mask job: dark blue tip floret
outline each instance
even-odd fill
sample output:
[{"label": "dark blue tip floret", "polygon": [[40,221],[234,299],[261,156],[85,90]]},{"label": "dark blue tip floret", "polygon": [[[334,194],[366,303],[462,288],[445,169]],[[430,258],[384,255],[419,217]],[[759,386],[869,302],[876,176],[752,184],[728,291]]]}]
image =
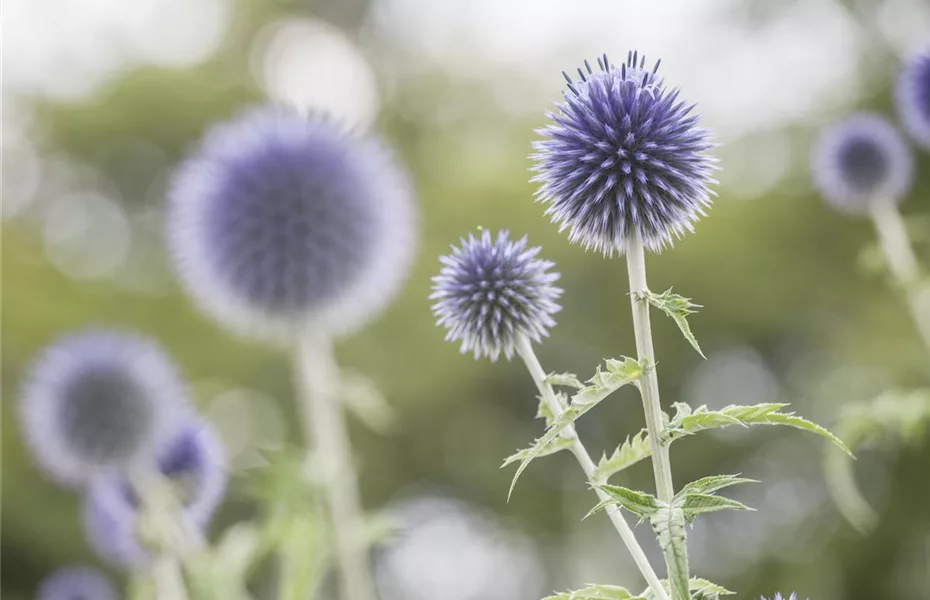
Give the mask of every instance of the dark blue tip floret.
[{"label": "dark blue tip floret", "polygon": [[711,147],[707,131],[698,126],[698,116],[692,113],[694,106],[678,100],[678,90],[668,90],[657,74],[659,63],[647,71],[645,58],[633,51],[618,69],[604,55],[597,60],[600,71],[593,70],[587,61],[576,82],[564,73],[569,85],[558,111],[548,113],[552,123],[539,131],[546,138],[534,143],[535,181],[541,184],[536,197],[548,205],[546,212],[561,230],[568,229],[570,240],[608,255],[624,252],[627,242],[637,238],[655,252],[688,230],[709,204],[714,160],[704,153]]},{"label": "dark blue tip floret", "polygon": [[912,137],[923,146],[930,149],[930,48],[926,48],[914,55],[905,65],[899,77],[896,92],[896,98],[899,112],[905,128]]},{"label": "dark blue tip floret", "polygon": [[439,275],[433,278],[433,309],[439,324],[447,328],[446,340],[461,340],[461,352],[474,352],[475,359],[482,355],[496,360],[502,351],[509,359],[513,354],[516,336],[525,335],[538,342],[555,323],[552,317],[560,308],[556,301],[563,291],[553,285],[560,275],[549,271],[555,263],[537,258],[540,247],[527,248],[526,238],[511,242],[507,231],[499,232],[495,240],[486,229],[478,238],[473,235],[461,240],[461,247],[453,246],[451,255],[441,257],[442,268]]}]

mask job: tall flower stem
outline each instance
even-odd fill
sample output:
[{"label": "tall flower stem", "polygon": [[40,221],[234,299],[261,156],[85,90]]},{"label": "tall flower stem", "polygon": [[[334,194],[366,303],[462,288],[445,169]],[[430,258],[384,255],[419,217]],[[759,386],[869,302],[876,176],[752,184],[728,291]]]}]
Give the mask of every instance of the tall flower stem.
[{"label": "tall flower stem", "polygon": [[301,401],[300,406],[304,432],[308,447],[313,444],[316,462],[321,470],[321,478],[324,485],[336,556],[341,574],[341,595],[344,600],[377,600],[369,560],[364,518],[361,508],[356,474],[351,458],[350,445],[340,397],[339,369],[334,359],[331,340],[323,336],[306,333],[301,339],[297,352],[297,368]]},{"label": "tall flower stem", "polygon": [[871,217],[877,232],[879,243],[887,262],[889,270],[896,281],[904,290],[907,296],[908,303],[919,332],[926,346],[930,351],[930,290],[921,285],[919,265],[912,249],[907,231],[900,213],[893,202],[876,202],[871,211]]},{"label": "tall flower stem", "polygon": [[[610,519],[657,600],[670,600],[668,595],[638,542],[632,530],[616,506],[608,506],[606,511]],[[532,347],[531,342],[527,336],[520,334],[516,338],[516,350],[524,362],[539,392],[551,412],[556,416],[560,415],[566,408],[555,393],[552,387],[546,380],[546,375]],[[573,443],[571,450],[589,480],[592,480],[596,466],[577,434],[575,428],[570,425],[565,430],[565,435],[570,436]],[[607,502],[611,498],[600,490],[596,490],[599,499]]]},{"label": "tall flower stem", "polygon": [[[646,425],[652,453],[652,463],[658,496],[661,501],[670,503],[674,495],[674,490],[668,446],[662,443],[661,433],[663,425],[649,310],[649,304],[642,296],[649,292],[646,277],[644,246],[638,235],[628,241],[626,252],[634,330],[638,359],[644,366],[644,372],[639,386],[643,403]],[[675,561],[666,560],[670,580],[674,570],[684,569],[686,573],[680,574],[686,581],[689,576],[687,554]],[[676,598],[679,594],[675,592],[676,600],[689,600]]]}]

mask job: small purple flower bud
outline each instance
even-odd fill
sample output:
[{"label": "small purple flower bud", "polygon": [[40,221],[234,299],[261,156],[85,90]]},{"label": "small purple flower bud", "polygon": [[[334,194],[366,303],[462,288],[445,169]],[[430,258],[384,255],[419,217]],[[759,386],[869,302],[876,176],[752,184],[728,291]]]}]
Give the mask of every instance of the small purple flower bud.
[{"label": "small purple flower bud", "polygon": [[892,125],[882,117],[869,113],[860,113],[847,118],[827,129],[818,140],[813,156],[813,169],[814,181],[828,204],[839,211],[856,215],[867,214],[876,202],[889,202],[899,203],[910,187],[913,168],[911,153],[904,141]]},{"label": "small purple flower bud", "polygon": [[75,566],[62,568],[49,575],[40,582],[36,596],[36,600],[117,600],[117,593],[110,581],[96,569],[84,566]]},{"label": "small purple flower bud", "polygon": [[624,252],[626,241],[637,235],[651,251],[659,251],[686,231],[693,231],[693,224],[709,205],[716,161],[704,152],[712,147],[707,130],[698,126],[699,117],[693,113],[694,105],[678,100],[679,91],[667,89],[656,73],[658,66],[647,72],[644,58],[633,51],[619,69],[604,56],[597,61],[601,71],[594,71],[586,61],[577,81],[565,74],[569,86],[556,112],[546,113],[553,122],[538,132],[546,138],[534,143],[535,181],[541,184],[536,198],[548,205],[546,213],[562,230],[569,229],[569,240],[609,256]]},{"label": "small purple flower bud", "polygon": [[901,72],[896,87],[896,100],[900,117],[906,131],[919,143],[926,148],[930,149],[930,46],[914,55],[908,60]]},{"label": "small purple flower bud", "polygon": [[[160,472],[171,484],[184,508],[181,518],[187,519],[189,526],[199,529],[205,528],[224,495],[228,474],[224,450],[213,428],[198,420],[192,420],[184,425],[171,442],[159,454],[157,464]],[[126,478],[111,475],[97,478],[90,485],[84,499],[84,525],[86,535],[92,547],[102,558],[123,566],[137,566],[146,564],[151,558],[139,542],[135,533],[140,500]]]},{"label": "small purple flower bud", "polygon": [[170,435],[184,409],[184,389],[174,366],[155,344],[139,336],[111,331],[92,330],[64,337],[45,349],[33,366],[22,388],[20,406],[20,415],[25,438],[38,464],[54,479],[69,485],[80,485],[102,472],[128,470],[153,459],[158,448]]},{"label": "small purple flower bud", "polygon": [[562,308],[555,302],[563,291],[552,284],[559,278],[559,273],[549,272],[555,263],[537,258],[540,247],[527,248],[526,238],[511,242],[508,231],[500,231],[495,241],[486,229],[478,238],[473,235],[461,240],[461,247],[452,246],[452,254],[441,258],[442,268],[439,275],[433,278],[433,291],[430,297],[435,303],[432,308],[439,324],[447,328],[446,340],[461,340],[461,352],[472,351],[476,359],[483,354],[495,361],[502,351],[508,359],[513,355],[516,335],[523,334],[538,343],[555,323],[551,316]]},{"label": "small purple flower bud", "polygon": [[233,121],[218,126],[205,136],[198,151],[181,166],[171,188],[168,234],[175,263],[183,284],[203,311],[239,333],[270,340],[289,341],[308,327],[322,328],[335,335],[355,330],[392,300],[408,272],[413,255],[415,211],[407,178],[383,144],[351,135],[321,116],[305,116],[281,106],[251,110]]}]

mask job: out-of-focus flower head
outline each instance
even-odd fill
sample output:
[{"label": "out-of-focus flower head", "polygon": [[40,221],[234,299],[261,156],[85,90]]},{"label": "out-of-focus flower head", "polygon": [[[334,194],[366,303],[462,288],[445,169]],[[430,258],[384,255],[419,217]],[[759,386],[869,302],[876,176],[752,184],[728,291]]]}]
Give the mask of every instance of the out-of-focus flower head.
[{"label": "out-of-focus flower head", "polygon": [[116,590],[108,579],[104,575],[94,568],[85,566],[73,566],[62,568],[45,577],[39,584],[36,595],[36,600],[117,600]]},{"label": "out-of-focus flower head", "polygon": [[930,150],[930,46],[913,55],[906,63],[900,74],[896,88],[896,99],[899,113],[906,131],[919,143]]}]

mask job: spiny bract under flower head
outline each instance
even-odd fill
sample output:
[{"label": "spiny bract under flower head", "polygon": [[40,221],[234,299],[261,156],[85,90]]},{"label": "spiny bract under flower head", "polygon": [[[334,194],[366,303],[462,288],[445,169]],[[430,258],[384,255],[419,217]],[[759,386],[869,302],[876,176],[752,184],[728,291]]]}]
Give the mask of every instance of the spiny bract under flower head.
[{"label": "spiny bract under flower head", "polygon": [[[205,527],[223,498],[228,477],[227,465],[223,448],[213,428],[198,419],[189,419],[177,431],[171,441],[160,450],[156,462],[159,472],[171,486],[184,510],[182,516],[192,527]],[[96,478],[89,487],[85,497],[83,517],[85,532],[90,544],[101,557],[119,565],[138,566],[148,562],[150,556],[135,536],[139,504],[136,492],[126,478],[109,475]]]},{"label": "spiny bract under flower head", "polygon": [[184,409],[184,390],[173,365],[152,342],[134,335],[109,331],[91,330],[63,338],[46,348],[34,365],[22,388],[20,414],[26,439],[39,465],[61,483],[82,484],[101,472],[112,470],[127,470],[152,458],[160,444],[171,435],[177,419]]},{"label": "spiny bract under flower head", "polygon": [[82,566],[75,566],[62,568],[45,577],[40,583],[36,595],[36,600],[117,600],[117,595],[115,589],[107,578],[94,568]]},{"label": "spiny bract under flower head", "polygon": [[878,202],[900,202],[910,185],[913,167],[911,154],[903,139],[891,124],[881,116],[868,113],[860,113],[847,118],[827,129],[820,137],[813,158],[813,168],[814,180],[827,202],[836,209],[851,214],[866,214]]},{"label": "spiny bract under flower head", "polygon": [[499,232],[495,241],[487,229],[479,236],[469,235],[458,248],[453,245],[451,255],[441,257],[442,268],[439,275],[433,278],[433,309],[439,324],[448,328],[446,340],[461,340],[461,352],[474,352],[475,359],[482,355],[496,360],[502,351],[509,359],[513,354],[516,336],[522,334],[538,342],[555,323],[551,316],[561,309],[556,301],[563,291],[553,285],[560,275],[549,271],[555,263],[537,258],[540,247],[527,248],[526,238],[511,242],[507,231]]},{"label": "spiny bract under flower head", "polygon": [[[796,593],[792,593],[789,598],[783,597],[780,593],[776,593],[772,600],[797,600],[797,596]],[[761,600],[766,600],[766,598],[762,596]]]},{"label": "spiny bract under flower head", "polygon": [[631,52],[626,63],[617,68],[605,56],[597,60],[600,70],[596,72],[585,61],[586,72],[579,68],[580,81],[573,81],[567,74],[568,89],[556,112],[547,113],[553,122],[539,131],[546,138],[534,143],[535,180],[541,184],[536,197],[548,205],[546,212],[561,230],[569,229],[569,240],[608,255],[625,252],[626,243],[638,237],[651,250],[656,252],[686,231],[693,231],[693,223],[711,203],[709,185],[715,182],[711,175],[716,161],[704,152],[711,147],[708,132],[698,126],[698,116],[692,113],[694,106],[678,100],[678,90],[668,90],[656,74],[659,62],[651,72],[645,69],[645,58]]},{"label": "spiny bract under flower head", "polygon": [[913,138],[926,148],[930,148],[930,46],[917,53],[908,61],[900,74],[896,88],[896,97],[899,113],[905,128]]},{"label": "spiny bract under flower head", "polygon": [[180,169],[170,193],[169,236],[180,278],[203,310],[238,332],[271,340],[289,340],[311,326],[337,335],[357,329],[392,298],[406,275],[413,255],[415,217],[408,180],[385,147],[374,141],[349,135],[338,125],[318,115],[306,116],[282,107],[255,109],[235,120],[217,127],[206,136],[199,150]]}]

